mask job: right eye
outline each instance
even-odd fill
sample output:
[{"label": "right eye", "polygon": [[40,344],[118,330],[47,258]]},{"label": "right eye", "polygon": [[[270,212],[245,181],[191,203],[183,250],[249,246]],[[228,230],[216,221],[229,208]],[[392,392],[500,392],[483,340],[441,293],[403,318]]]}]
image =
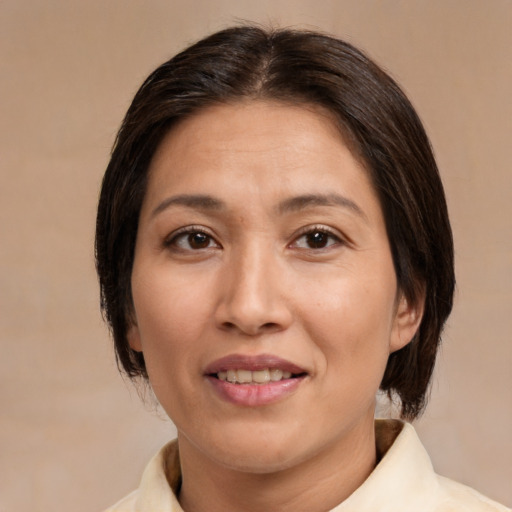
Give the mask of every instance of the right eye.
[{"label": "right eye", "polygon": [[197,228],[192,227],[190,228],[185,228],[172,235],[166,242],[166,246],[183,251],[197,251],[214,248],[218,248],[219,244],[214,239],[211,235]]}]

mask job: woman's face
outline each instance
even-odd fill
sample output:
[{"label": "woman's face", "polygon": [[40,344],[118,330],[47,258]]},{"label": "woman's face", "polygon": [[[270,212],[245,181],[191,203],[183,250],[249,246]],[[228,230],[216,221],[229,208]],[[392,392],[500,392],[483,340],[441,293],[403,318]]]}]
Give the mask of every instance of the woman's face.
[{"label": "woman's face", "polygon": [[165,137],[151,164],[147,191],[141,211],[132,278],[135,322],[129,333],[130,347],[143,352],[153,391],[177,427],[181,444],[213,463],[245,471],[264,472],[288,468],[341,447],[347,449],[372,438],[374,401],[390,353],[409,342],[420,319],[397,293],[397,283],[381,208],[363,167],[351,154],[330,118],[318,109],[255,101],[208,108],[181,123]]}]

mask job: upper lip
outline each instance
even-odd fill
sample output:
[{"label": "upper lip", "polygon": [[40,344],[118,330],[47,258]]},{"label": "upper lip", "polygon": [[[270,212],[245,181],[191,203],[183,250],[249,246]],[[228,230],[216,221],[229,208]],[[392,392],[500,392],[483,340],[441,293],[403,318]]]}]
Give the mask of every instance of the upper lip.
[{"label": "upper lip", "polygon": [[269,354],[253,355],[231,354],[214,361],[207,366],[204,371],[205,375],[217,374],[218,372],[230,370],[243,369],[252,371],[256,371],[266,369],[278,369],[289,372],[293,374],[300,374],[307,373],[306,370],[291,362],[276,356]]}]

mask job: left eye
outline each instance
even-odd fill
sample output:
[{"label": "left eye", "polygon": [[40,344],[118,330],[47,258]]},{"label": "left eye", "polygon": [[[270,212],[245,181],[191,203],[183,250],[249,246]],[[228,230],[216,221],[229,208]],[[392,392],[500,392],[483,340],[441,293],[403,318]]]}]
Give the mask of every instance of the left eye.
[{"label": "left eye", "polygon": [[318,229],[315,229],[303,234],[294,241],[293,246],[304,249],[322,249],[330,246],[335,245],[341,242],[340,238],[333,234],[327,231]]},{"label": "left eye", "polygon": [[209,235],[201,231],[190,231],[180,233],[173,237],[168,244],[182,250],[196,250],[207,249],[213,247],[217,247],[215,240]]}]

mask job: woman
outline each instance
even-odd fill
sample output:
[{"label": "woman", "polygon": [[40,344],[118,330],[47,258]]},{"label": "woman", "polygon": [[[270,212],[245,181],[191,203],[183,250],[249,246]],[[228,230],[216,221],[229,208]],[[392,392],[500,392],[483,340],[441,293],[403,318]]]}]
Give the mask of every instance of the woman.
[{"label": "woman", "polygon": [[402,418],[412,420],[422,412],[443,325],[451,310],[454,284],[452,240],[444,194],[429,142],[416,113],[395,82],[357,49],[339,40],[316,33],[239,27],[216,33],[182,52],[151,74],[136,95],[121,127],[103,183],[98,211],[96,249],[103,308],[114,337],[119,364],[130,377],[148,379],[157,398],[177,427],[178,439],[164,447],[146,468],[139,489],[115,505],[110,511],[358,511],[389,511],[507,510],[474,491],[436,475],[411,425],[397,421],[374,421],[375,397],[379,388],[400,403]]}]

